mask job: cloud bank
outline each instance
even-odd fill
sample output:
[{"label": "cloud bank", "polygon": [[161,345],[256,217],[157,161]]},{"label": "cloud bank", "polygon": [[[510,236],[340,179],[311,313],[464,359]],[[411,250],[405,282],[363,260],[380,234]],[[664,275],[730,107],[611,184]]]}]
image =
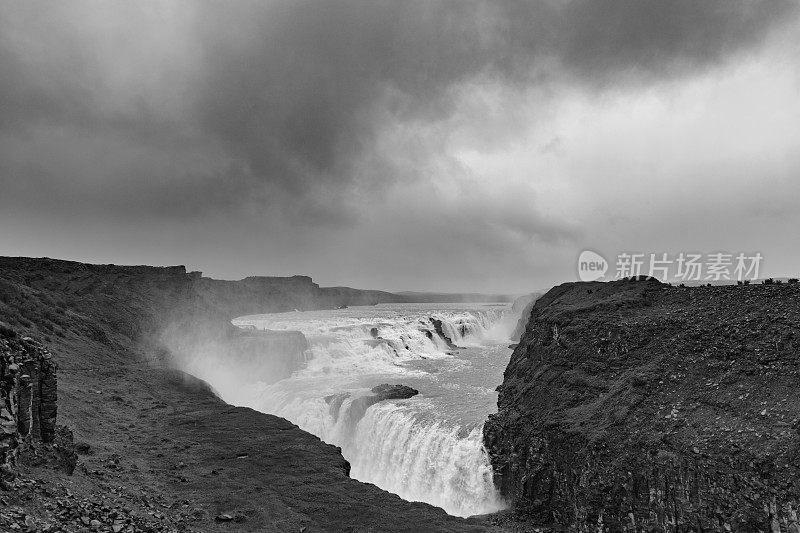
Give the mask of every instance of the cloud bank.
[{"label": "cloud bank", "polygon": [[[626,121],[634,101],[656,113],[671,114],[658,98],[681,99],[701,79],[712,85],[724,73],[732,83],[746,84],[734,66],[774,60],[795,46],[789,30],[797,23],[798,5],[792,1],[547,0],[538,2],[440,1],[295,1],[2,3],[0,9],[0,203],[7,227],[24,217],[28,235],[3,236],[8,253],[42,250],[62,230],[81,257],[123,262],[129,249],[143,255],[137,262],[195,262],[216,275],[234,277],[244,273],[305,272],[317,276],[322,255],[332,282],[414,288],[412,269],[423,266],[436,286],[492,288],[490,273],[511,269],[514,287],[551,279],[584,241],[598,238],[585,213],[596,213],[606,231],[618,231],[610,214],[647,200],[655,176],[633,172],[638,155],[653,152],[628,133],[645,119]],[[627,146],[600,135],[576,153],[582,127],[575,108],[589,121],[608,121],[611,134],[626,138]],[[597,181],[630,188],[629,176],[652,184],[637,195],[618,189],[603,207],[591,201]],[[692,136],[679,123],[667,136],[657,119],[639,133],[665,142]],[[766,148],[749,159],[786,173]],[[655,213],[681,204],[685,197],[673,194],[669,205],[656,201]],[[713,169],[699,180],[715,180],[723,188],[727,174]],[[680,187],[692,167],[663,178]],[[237,259],[208,259],[219,248],[230,249]],[[664,167],[673,168],[682,155],[672,154]],[[591,160],[584,156],[601,146],[606,151]],[[654,90],[662,96],[643,104]],[[602,166],[613,158],[616,172]],[[463,274],[452,273],[455,260]]]}]

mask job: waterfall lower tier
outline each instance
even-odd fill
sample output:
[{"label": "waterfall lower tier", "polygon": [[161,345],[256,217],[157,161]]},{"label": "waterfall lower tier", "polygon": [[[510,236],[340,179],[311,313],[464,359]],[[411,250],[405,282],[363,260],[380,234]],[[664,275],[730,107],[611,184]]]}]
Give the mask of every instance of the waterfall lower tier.
[{"label": "waterfall lower tier", "polygon": [[342,447],[343,456],[351,463],[351,477],[374,484],[409,500],[426,502],[441,507],[450,514],[464,516],[494,512],[504,507],[495,489],[490,461],[482,443],[482,425],[463,426],[451,423],[436,416],[436,402],[426,398],[379,402],[364,409],[362,399],[371,393],[365,390],[319,398],[299,399],[287,390],[276,390],[262,394],[260,405],[272,405],[272,412],[295,422],[303,429],[317,435],[326,442]]},{"label": "waterfall lower tier", "polygon": [[372,406],[356,427],[352,441],[342,448],[347,456],[351,457],[351,477],[375,484],[412,501],[424,501],[443,508],[450,514],[461,516],[494,512],[504,507],[494,488],[492,468],[482,442],[482,427],[475,427],[466,432],[460,427],[448,427],[439,423],[419,421],[402,406],[388,404]]},{"label": "waterfall lower tier", "polygon": [[[199,376],[210,382],[226,401],[282,416],[339,448],[351,464],[351,477],[374,484],[406,499],[431,503],[454,515],[465,516],[494,512],[504,507],[494,486],[491,464],[482,443],[483,420],[496,410],[496,386],[502,382],[502,373],[510,355],[507,345],[514,318],[507,306],[481,304],[409,305],[402,304],[326,311],[300,312],[242,317],[234,322],[241,327],[301,333],[308,342],[304,365],[287,378],[276,382],[230,383],[211,371]],[[376,399],[371,389],[383,383],[407,385],[419,391],[419,395],[406,399]],[[259,358],[248,349],[248,358],[238,358],[239,371],[256,375],[260,372]],[[211,368],[215,365],[193,365],[197,368]],[[265,351],[266,360],[275,358]]]}]

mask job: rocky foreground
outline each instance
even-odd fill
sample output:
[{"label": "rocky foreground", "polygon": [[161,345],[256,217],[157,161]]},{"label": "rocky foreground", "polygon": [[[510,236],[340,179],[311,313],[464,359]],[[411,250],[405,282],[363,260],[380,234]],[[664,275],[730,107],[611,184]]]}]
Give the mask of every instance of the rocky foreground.
[{"label": "rocky foreground", "polygon": [[[240,312],[262,312],[347,305],[389,296],[350,289],[321,290],[307,278],[260,278],[244,282],[245,289],[233,282],[213,283],[180,267],[165,268],[94,265],[44,259],[0,258],[0,329],[4,336],[2,361],[27,357],[24,346],[41,346],[58,366],[58,429],[50,442],[29,438],[13,428],[13,470],[3,471],[6,490],[0,490],[0,531],[101,531],[105,532],[234,531],[299,532],[346,531],[358,532],[495,531],[485,520],[455,518],[430,505],[407,502],[376,487],[349,479],[349,466],[338,450],[281,418],[225,404],[203,382],[170,368],[172,354],[164,342],[164,328],[186,335],[211,335],[222,345],[232,344],[232,353],[248,357],[259,342],[296,346],[294,338],[259,338],[258,332],[240,332],[228,322]],[[241,305],[235,295],[251,290],[255,284],[271,295],[253,294]]]},{"label": "rocky foreground", "polygon": [[744,532],[797,533],[800,492],[800,284],[681,288],[654,282],[570,283],[553,288],[533,305],[525,330],[512,356],[499,391],[499,412],[485,424],[484,435],[501,491],[515,504],[517,518],[569,527],[570,531],[681,532],[737,531]]}]

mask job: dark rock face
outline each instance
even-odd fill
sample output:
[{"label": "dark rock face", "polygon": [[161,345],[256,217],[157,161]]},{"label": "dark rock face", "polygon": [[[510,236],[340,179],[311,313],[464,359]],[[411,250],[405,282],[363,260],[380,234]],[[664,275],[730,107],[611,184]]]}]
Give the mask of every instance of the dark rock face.
[{"label": "dark rock face", "polygon": [[420,392],[408,386],[400,385],[381,384],[371,389],[373,396],[366,396],[358,398],[354,401],[350,410],[350,414],[357,420],[361,418],[369,407],[382,401],[397,399],[407,399],[417,395]]},{"label": "dark rock face", "polygon": [[29,337],[19,335],[6,325],[0,325],[0,464],[5,465],[12,464],[18,455],[20,445],[29,442],[53,443],[56,435],[57,390],[56,365],[51,355],[43,345]]},{"label": "dark rock face", "polygon": [[430,318],[432,325],[433,323],[436,334],[446,342],[447,346],[451,349],[456,349],[459,347],[454,344],[450,338],[444,333],[443,329],[443,325],[441,320],[434,318]]},{"label": "dark rock face", "polygon": [[407,399],[417,395],[419,391],[411,387],[403,385],[398,385],[382,384],[370,389],[375,394],[377,399],[373,403],[380,401],[391,399]]},{"label": "dark rock face", "polygon": [[605,283],[570,283],[555,287],[535,303],[525,330],[507,368],[498,401],[499,410],[484,426],[484,440],[492,461],[498,487],[520,513],[543,522],[554,522],[581,532],[698,531],[799,532],[800,480],[800,404],[797,400],[797,385],[800,381],[800,289],[790,285],[678,288],[646,280]]},{"label": "dark rock face", "polygon": [[308,276],[294,276],[290,277],[250,277],[237,281],[216,280],[202,277],[197,280],[195,287],[198,295],[210,305],[221,310],[230,318],[244,315],[283,311],[315,309],[319,307],[319,299],[320,287]]},{"label": "dark rock face", "polygon": [[[397,384],[396,385],[382,384],[371,388],[373,395],[360,397],[355,401],[364,409],[353,409],[357,411],[361,410],[361,415],[370,406],[381,401],[396,399],[407,399],[417,395],[419,391],[409,386]],[[335,417],[338,413],[344,400],[351,395],[348,393],[340,393],[328,396],[325,399],[330,406],[331,414]]]},{"label": "dark rock face", "polygon": [[306,276],[276,277],[253,276],[237,281],[216,280],[199,276],[196,283],[196,291],[209,304],[224,311],[231,318],[244,315],[297,310],[302,311],[320,309],[342,309],[355,305],[374,305],[379,303],[400,302],[407,300],[402,296],[382,291],[353,289],[348,287],[321,287]]}]

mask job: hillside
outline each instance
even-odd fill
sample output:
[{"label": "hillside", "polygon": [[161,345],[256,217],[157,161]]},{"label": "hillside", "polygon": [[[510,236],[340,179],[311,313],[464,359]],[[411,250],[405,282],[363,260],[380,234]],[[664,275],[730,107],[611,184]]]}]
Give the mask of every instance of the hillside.
[{"label": "hillside", "polygon": [[[72,429],[80,458],[72,477],[36,458],[19,462],[19,478],[13,491],[5,493],[0,511],[0,529],[29,522],[34,528],[59,527],[66,531],[81,531],[97,522],[99,531],[306,531],[420,531],[420,524],[428,531],[487,531],[482,521],[452,518],[433,506],[408,501],[348,477],[349,466],[338,450],[280,418],[224,404],[205,383],[170,368],[171,354],[161,342],[167,325],[189,334],[197,327],[213,330],[213,335],[249,346],[248,332],[238,333],[227,320],[238,311],[235,295],[216,288],[212,299],[199,274],[187,274],[183,267],[92,265],[46,259],[0,258],[0,321],[5,329],[40,339],[58,365],[58,422]],[[303,302],[325,307],[339,302],[309,300],[309,294],[295,288],[313,286],[312,280],[291,278],[267,284],[285,296],[278,306],[249,308],[259,312],[299,306]]]},{"label": "hillside", "polygon": [[208,304],[222,311],[231,318],[251,314],[300,310],[330,309],[342,306],[373,305],[380,303],[403,302],[407,299],[396,294],[381,291],[353,289],[348,287],[321,287],[306,276],[278,277],[269,277],[255,276],[236,281],[217,280],[198,276],[195,286],[197,292]]},{"label": "hillside", "polygon": [[797,512],[800,501],[800,403],[796,392],[800,377],[800,284],[678,288],[651,281],[620,281],[609,283],[568,283],[554,288],[536,301],[521,339],[512,356],[499,391],[498,411],[485,426],[484,435],[501,491],[516,505],[518,517],[572,526],[578,531],[798,531]]}]

